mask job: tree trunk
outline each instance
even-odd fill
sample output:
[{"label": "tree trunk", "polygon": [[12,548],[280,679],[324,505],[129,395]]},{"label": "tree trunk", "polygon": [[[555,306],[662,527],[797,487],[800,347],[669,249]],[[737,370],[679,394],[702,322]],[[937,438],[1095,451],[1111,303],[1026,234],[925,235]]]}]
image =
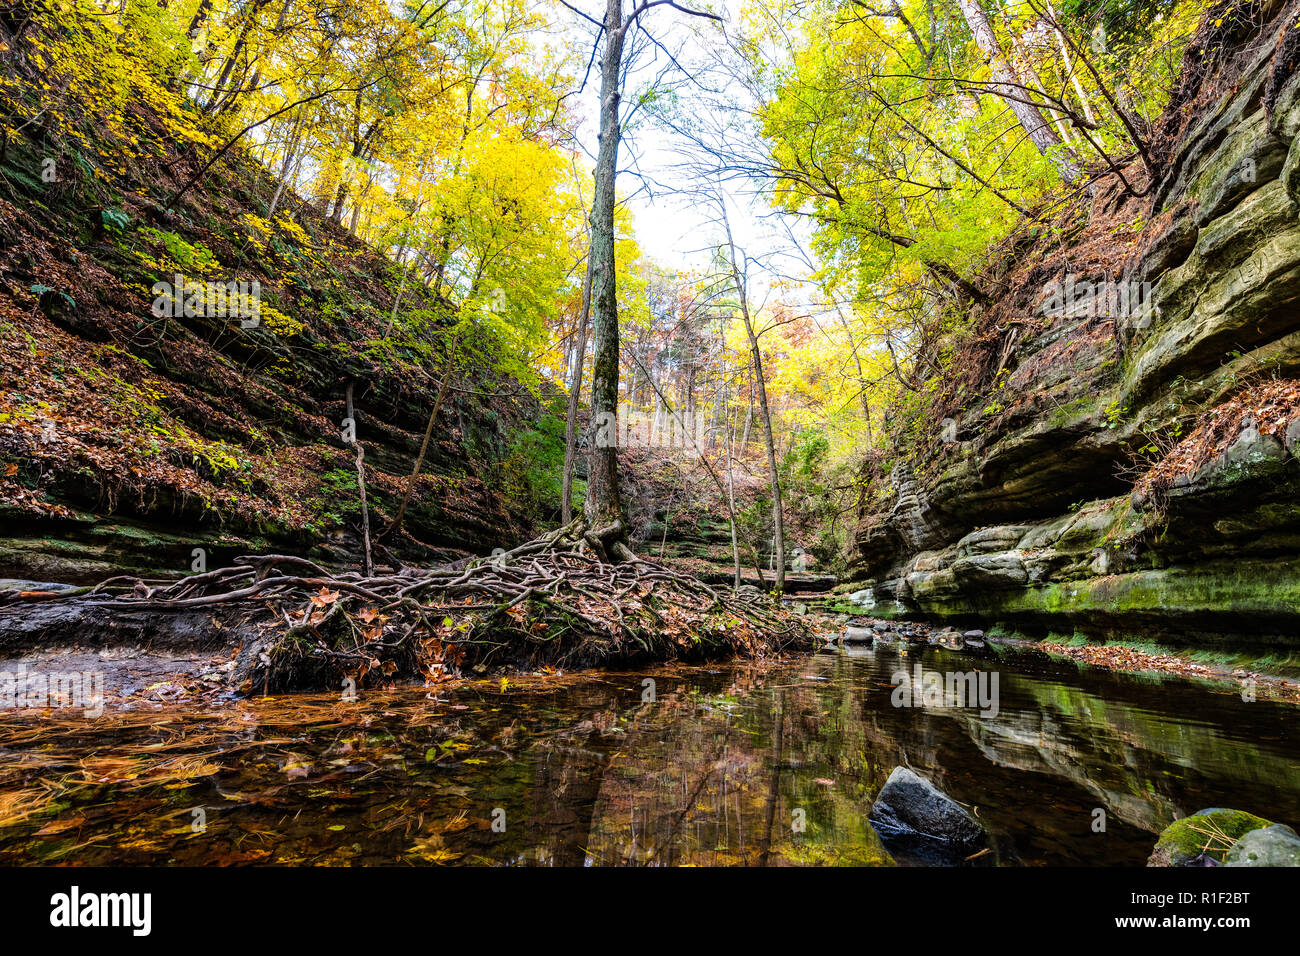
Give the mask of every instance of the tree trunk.
[{"label": "tree trunk", "polygon": [[1049,1],[1047,7],[1052,21],[1048,26],[1056,37],[1066,70],[1086,121],[1090,124],[1096,125],[1097,119],[1091,107],[1089,98],[1078,77],[1070,51],[1062,32],[1065,28],[1059,24],[1059,18]]},{"label": "tree trunk", "polygon": [[592,275],[592,259],[589,254],[587,261],[575,349],[573,380],[569,395],[566,422],[566,434],[565,457],[562,481],[562,524],[567,525],[572,521],[572,486],[577,447],[577,418],[586,354],[587,333],[591,301]]},{"label": "tree trunk", "polygon": [[267,219],[273,219],[292,169],[296,169],[297,152],[302,133],[303,125],[302,108],[297,111],[286,147],[278,179],[278,183],[270,204],[268,208]]},{"label": "tree trunk", "polygon": [[439,386],[426,428],[418,455],[397,512],[391,524],[377,539],[381,541],[398,529],[402,522],[405,512],[414,493],[415,485],[427,453],[437,418],[449,388],[451,377],[454,371],[458,345],[454,342],[448,357],[448,363]]},{"label": "tree trunk", "polygon": [[619,107],[619,86],[625,31],[621,0],[608,0],[605,21],[606,46],[601,64],[600,139],[594,175],[594,195],[590,222],[591,230],[592,296],[594,355],[591,406],[591,437],[588,455],[588,483],[584,511],[588,523],[597,533],[613,529],[610,541],[622,545],[625,525],[619,487],[616,442],[608,437],[616,434],[620,350],[616,292],[614,215],[616,199],[615,182],[620,134]]},{"label": "tree trunk", "polygon": [[979,48],[991,67],[992,82],[991,87],[1008,105],[1039,152],[1053,160],[1064,182],[1074,182],[1080,177],[1079,166],[1065,149],[1055,131],[1035,104],[1030,101],[1030,91],[1012,69],[978,0],[958,0],[958,4]]},{"label": "tree trunk", "polygon": [[364,470],[364,450],[359,438],[355,437],[356,421],[353,400],[354,383],[349,381],[346,388],[346,415],[352,424],[356,456],[355,463],[358,476],[364,550],[364,560],[363,565],[365,577],[370,577],[373,570],[370,529]]},{"label": "tree trunk", "polygon": [[728,481],[727,491],[728,497],[728,511],[734,570],[733,590],[739,590],[742,581],[735,515],[734,486],[734,469],[732,439],[735,427],[728,421],[727,430],[727,443]]},{"label": "tree trunk", "polygon": [[773,498],[775,587],[778,593],[784,589],[785,557],[783,515],[783,504],[776,455],[772,422],[763,374],[762,361],[758,340],[748,308],[746,282],[736,259],[736,251],[724,205],[720,204],[722,211],[722,220],[725,228],[732,276],[739,299],[741,315],[751,350],[751,361],[759,403],[759,410],[763,422],[770,483]]},{"label": "tree trunk", "polygon": [[205,113],[212,115],[225,90],[225,86],[245,47],[249,34],[253,28],[260,13],[269,0],[253,0],[249,7],[234,45],[212,89],[210,97],[204,109]]}]

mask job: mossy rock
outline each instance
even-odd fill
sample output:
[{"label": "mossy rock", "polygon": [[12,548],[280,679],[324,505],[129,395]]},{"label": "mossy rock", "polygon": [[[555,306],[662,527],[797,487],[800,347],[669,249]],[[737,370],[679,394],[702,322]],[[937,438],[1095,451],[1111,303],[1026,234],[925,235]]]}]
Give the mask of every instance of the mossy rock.
[{"label": "mossy rock", "polygon": [[1238,841],[1227,854],[1225,866],[1233,867],[1272,867],[1277,866],[1300,867],[1300,838],[1292,828],[1279,824],[1251,831]]},{"label": "mossy rock", "polygon": [[1273,822],[1244,811],[1220,808],[1209,808],[1175,821],[1163,830],[1148,861],[1147,866],[1185,866],[1205,854],[1221,864],[1231,846],[1213,837],[1210,833],[1220,833],[1234,842],[1250,831],[1270,826]]}]

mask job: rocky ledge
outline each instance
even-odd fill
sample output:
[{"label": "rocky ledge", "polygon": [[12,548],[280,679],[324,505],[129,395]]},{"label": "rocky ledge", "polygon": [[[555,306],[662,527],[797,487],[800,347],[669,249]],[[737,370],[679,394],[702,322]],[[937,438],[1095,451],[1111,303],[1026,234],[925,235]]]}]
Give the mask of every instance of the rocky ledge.
[{"label": "rocky ledge", "polygon": [[1180,127],[1149,199],[1121,201],[1110,213],[1143,222],[1126,262],[1099,278],[1150,284],[1150,308],[1137,316],[1095,299],[1064,301],[1056,292],[1087,251],[1016,268],[1037,270],[1005,310],[1006,359],[937,439],[928,458],[898,464],[864,494],[852,549],[851,583],[843,588],[864,611],[878,617],[926,617],[961,625],[998,622],[1028,632],[1079,630],[1107,638],[1136,633],[1193,644],[1231,643],[1294,647],[1300,626],[1300,225],[1300,79],[1283,47],[1294,30],[1281,22],[1294,5],[1266,4],[1277,17],[1241,44],[1220,96],[1202,96],[1194,118]]}]

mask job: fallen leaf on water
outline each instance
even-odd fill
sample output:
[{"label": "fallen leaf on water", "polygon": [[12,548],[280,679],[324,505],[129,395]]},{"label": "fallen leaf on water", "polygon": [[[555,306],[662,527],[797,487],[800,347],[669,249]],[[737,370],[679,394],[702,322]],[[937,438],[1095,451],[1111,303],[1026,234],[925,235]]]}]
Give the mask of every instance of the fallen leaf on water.
[{"label": "fallen leaf on water", "polygon": [[36,832],[35,836],[46,836],[60,833],[79,826],[85,822],[86,817],[80,813],[72,817],[53,820]]}]

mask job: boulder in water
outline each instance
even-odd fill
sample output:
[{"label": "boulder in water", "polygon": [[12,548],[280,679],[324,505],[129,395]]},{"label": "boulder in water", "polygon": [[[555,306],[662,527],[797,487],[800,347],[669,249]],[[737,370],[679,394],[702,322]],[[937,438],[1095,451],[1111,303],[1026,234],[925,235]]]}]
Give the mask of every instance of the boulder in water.
[{"label": "boulder in water", "polygon": [[842,636],[845,644],[862,644],[874,642],[875,637],[875,633],[870,627],[856,627],[850,626],[845,628]]},{"label": "boulder in water", "polygon": [[926,780],[907,768],[895,767],[877,797],[869,815],[869,820],[890,851],[896,855],[911,856],[926,862],[952,864],[961,862],[986,844],[987,838],[982,826],[959,804]]}]

